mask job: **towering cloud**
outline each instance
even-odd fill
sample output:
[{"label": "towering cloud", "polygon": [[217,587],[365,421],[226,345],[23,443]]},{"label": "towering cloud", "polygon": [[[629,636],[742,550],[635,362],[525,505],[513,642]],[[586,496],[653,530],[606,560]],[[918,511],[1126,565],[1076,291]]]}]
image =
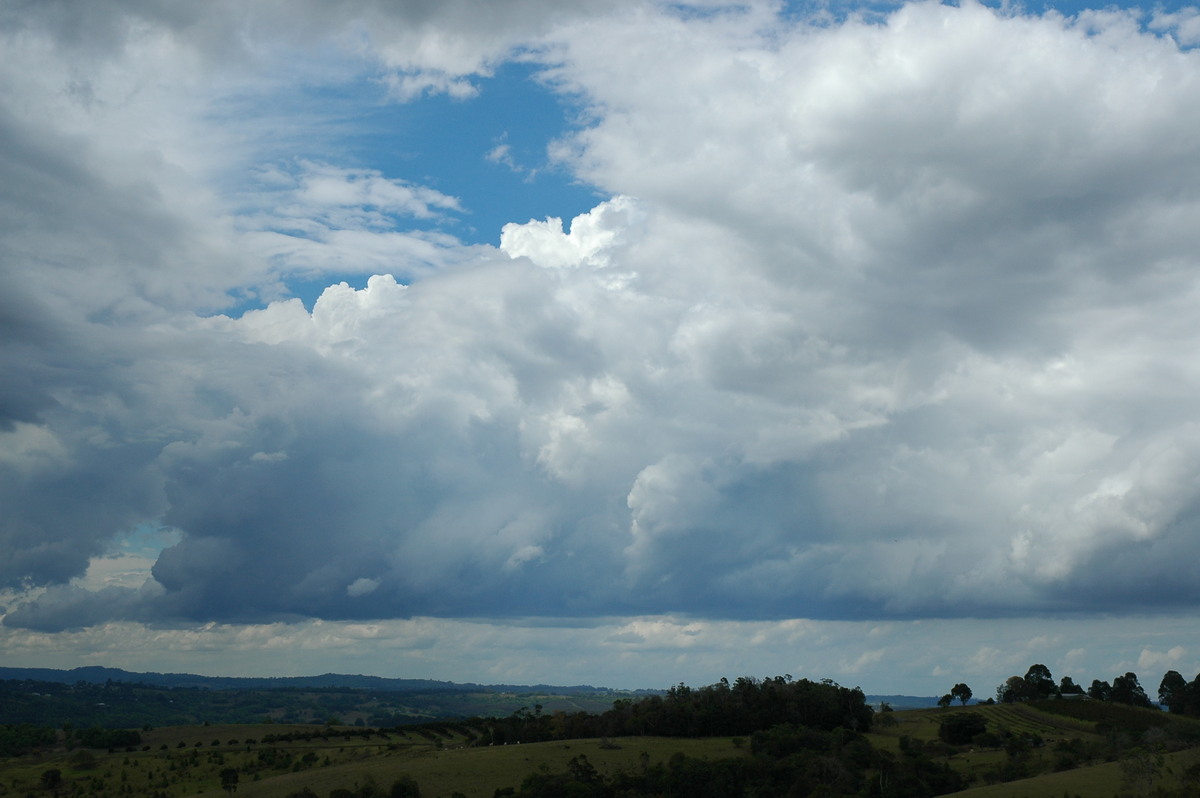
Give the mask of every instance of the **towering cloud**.
[{"label": "towering cloud", "polygon": [[[3,623],[52,630],[116,619],[151,622],[684,613],[738,619],[936,617],[1181,606],[1196,600],[1200,474],[1196,305],[1200,243],[1200,62],[1188,36],[1195,16],[1092,11],[1073,18],[921,2],[880,15],[798,18],[766,4],[693,13],[651,2],[540,15],[544,3],[517,3],[490,23],[462,3],[379,7],[309,3],[298,14],[149,4],[135,15],[99,4],[88,39],[53,3],[8,10],[1,123],[0,198],[6,290],[0,301],[0,581],[27,593]],[[332,137],[322,161],[280,158],[288,143],[263,130],[282,118],[320,130],[316,111],[249,107],[291,86],[373,78],[394,99],[474,95],[495,65],[512,56],[540,63],[546,84],[579,105],[578,130],[550,144],[556,164],[611,198],[573,220],[513,221],[489,247],[450,234],[469,205],[422,180],[336,160]],[[144,586],[89,590],[74,582],[113,540],[146,523],[178,531]],[[309,307],[287,295],[290,280],[340,278]],[[320,53],[329,71],[302,70],[301,53]]]}]

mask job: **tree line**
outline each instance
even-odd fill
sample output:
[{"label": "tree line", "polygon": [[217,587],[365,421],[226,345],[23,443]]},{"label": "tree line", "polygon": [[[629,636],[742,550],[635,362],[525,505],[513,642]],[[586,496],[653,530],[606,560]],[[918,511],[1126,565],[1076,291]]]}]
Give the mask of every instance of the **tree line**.
[{"label": "tree line", "polygon": [[848,689],[828,680],[816,682],[787,675],[761,679],[741,676],[732,683],[724,678],[717,684],[693,689],[682,683],[670,688],[665,695],[614,701],[611,710],[598,714],[585,712],[544,714],[536,704],[532,712],[524,707],[506,719],[474,719],[486,729],[479,744],[495,744],[609,736],[638,736],[699,737],[747,735],[779,724],[794,723],[825,730],[841,727],[854,731],[867,731],[875,714],[859,688]]},{"label": "tree line", "polygon": [[[989,698],[984,703],[1011,703],[1059,698],[1081,698],[1153,709],[1155,704],[1140,683],[1137,674],[1130,671],[1112,678],[1112,682],[1094,679],[1086,689],[1066,675],[1056,684],[1047,665],[1038,663],[1030,666],[1024,676],[1014,675],[997,687],[995,699]],[[1173,714],[1200,718],[1200,673],[1190,683],[1178,671],[1170,670],[1162,678],[1157,692],[1158,704]],[[965,705],[974,693],[965,683],[958,683],[938,701],[939,706],[946,707],[956,700]]]},{"label": "tree line", "polygon": [[1194,717],[1200,717],[1200,673],[1190,682],[1186,681],[1182,675],[1176,671],[1170,669],[1164,676],[1160,684],[1158,692],[1159,702],[1168,709],[1171,713]]},{"label": "tree line", "polygon": [[612,709],[600,715],[526,712],[490,724],[491,743],[553,739],[560,736],[636,738],[641,735],[688,737],[732,736],[737,745],[742,734],[749,737],[749,755],[705,760],[677,753],[664,763],[651,764],[644,753],[639,767],[609,775],[601,774],[583,755],[573,758],[564,772],[532,772],[516,787],[498,789],[494,795],[520,798],[683,796],[690,798],[724,798],[740,795],[894,796],[900,798],[943,794],[964,788],[965,780],[945,763],[936,761],[922,746],[903,738],[899,753],[873,747],[866,736],[876,718],[860,688],[847,689],[827,679],[815,682],[786,675],[763,679],[744,677],[694,689],[680,683],[661,696],[615,701]]},{"label": "tree line", "polygon": [[1090,699],[1152,709],[1153,703],[1140,684],[1136,673],[1130,672],[1116,676],[1111,682],[1095,679],[1086,690],[1069,676],[1064,676],[1057,685],[1048,667],[1041,663],[1032,665],[1024,676],[1011,676],[996,689],[996,700],[1002,703],[1008,703],[1055,698],[1086,697]]}]

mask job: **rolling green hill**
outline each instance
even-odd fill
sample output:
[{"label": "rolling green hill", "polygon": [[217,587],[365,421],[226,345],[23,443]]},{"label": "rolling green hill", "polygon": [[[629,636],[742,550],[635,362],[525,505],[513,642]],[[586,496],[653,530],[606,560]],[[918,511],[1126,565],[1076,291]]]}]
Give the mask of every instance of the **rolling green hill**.
[{"label": "rolling green hill", "polygon": [[[0,795],[179,798],[222,795],[222,773],[237,775],[240,793],[269,798],[379,798],[407,779],[420,785],[422,796],[490,796],[511,787],[519,798],[564,795],[611,796],[672,795],[680,798],[786,794],[899,798],[945,794],[1044,798],[1139,795],[1186,796],[1189,784],[1200,784],[1200,721],[1109,702],[1059,699],[1031,702],[869,713],[862,693],[833,684],[779,677],[692,689],[679,685],[661,696],[619,699],[603,713],[581,710],[573,703],[555,711],[532,701],[506,716],[410,718],[410,724],[378,727],[333,722],[142,724],[154,696],[197,697],[215,704],[259,701],[262,693],[276,693],[326,711],[350,694],[356,702],[381,700],[379,693],[331,688],[228,691],[154,688],[115,683],[97,687],[131,721],[123,734],[70,722],[66,727],[0,726],[23,755],[0,756]],[[541,697],[575,703],[580,696]],[[676,728],[669,737],[652,729]],[[947,730],[970,729],[964,738]]]}]

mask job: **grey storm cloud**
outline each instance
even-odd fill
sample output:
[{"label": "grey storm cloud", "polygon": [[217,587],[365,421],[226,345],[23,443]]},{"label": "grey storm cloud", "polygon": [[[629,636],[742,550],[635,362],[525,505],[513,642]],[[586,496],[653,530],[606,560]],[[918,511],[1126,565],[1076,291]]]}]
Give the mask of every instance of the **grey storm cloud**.
[{"label": "grey storm cloud", "polygon": [[[460,211],[455,198],[361,169],[306,162],[278,181],[280,197],[239,216],[208,181],[230,165],[185,144],[217,130],[203,112],[221,105],[202,85],[156,83],[155,56],[187,65],[219,46],[204,31],[239,27],[270,43],[262,18],[169,3],[91,8],[103,17],[88,97],[64,92],[82,33],[51,4],[7,5],[26,27],[0,85],[0,245],[7,291],[0,299],[0,364],[0,584],[32,592],[3,623],[51,631],[120,619],[155,622],[689,613],[721,618],[911,618],[1192,605],[1197,583],[1179,564],[1196,561],[1200,420],[1196,415],[1200,229],[1200,58],[1169,34],[1116,11],[1073,20],[926,3],[824,25],[778,18],[768,6],[696,16],[641,2],[618,14],[592,7],[491,30],[453,4],[429,4],[420,24],[369,5],[306,3],[279,40],[303,50],[336,8],[346,23],[379,17],[366,53],[405,90],[450,92],[522,44],[543,61],[548,84],[584,105],[586,126],[553,145],[559,163],[612,198],[563,228],[556,219],[505,226],[499,247],[462,245],[441,233],[396,233],[356,202],[420,219]],[[144,586],[88,591],[72,583],[113,540],[142,523],[178,530]],[[311,309],[286,298],[237,315],[206,315],[232,295],[270,299],[288,278],[338,272],[373,274],[362,289],[332,284]],[[127,22],[135,16],[178,37],[163,56],[138,48]],[[178,112],[134,140],[123,125],[152,119],[159,102]],[[203,68],[229,82],[218,58]]]}]

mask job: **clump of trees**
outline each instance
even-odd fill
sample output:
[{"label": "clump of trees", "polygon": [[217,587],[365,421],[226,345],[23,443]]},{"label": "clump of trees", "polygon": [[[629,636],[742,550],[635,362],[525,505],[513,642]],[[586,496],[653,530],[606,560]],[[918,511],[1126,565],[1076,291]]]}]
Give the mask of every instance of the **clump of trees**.
[{"label": "clump of trees", "polygon": [[924,744],[903,738],[898,753],[874,748],[863,733],[870,729],[875,714],[859,688],[848,689],[828,680],[817,682],[784,676],[760,680],[747,676],[698,689],[679,684],[662,696],[616,701],[612,710],[586,718],[574,715],[520,712],[493,727],[492,734],[529,741],[567,729],[586,737],[654,735],[699,737],[750,735],[750,755],[706,761],[676,753],[668,762],[651,765],[645,754],[640,767],[609,776],[601,773],[582,755],[574,758],[563,773],[538,772],[528,775],[519,786],[499,789],[494,795],[518,798],[558,798],[565,795],[595,798],[682,795],[700,798],[736,795],[923,796],[953,792],[965,787],[963,777],[932,757]]},{"label": "clump of trees", "polygon": [[599,715],[584,712],[543,714],[538,706],[533,712],[523,709],[503,719],[477,719],[470,725],[482,725],[485,729],[475,744],[482,745],[593,737],[639,736],[644,735],[681,737],[744,736],[779,724],[796,723],[826,731],[841,727],[853,731],[868,731],[875,714],[859,688],[848,689],[829,680],[816,682],[784,675],[768,678],[741,677],[732,683],[725,679],[716,684],[695,689],[679,683],[662,696],[654,695],[636,701],[625,699],[614,701],[613,708]]},{"label": "clump of trees", "polygon": [[70,739],[76,744],[83,747],[96,749],[103,748],[108,749],[125,748],[140,745],[142,740],[140,733],[135,730],[127,729],[113,729],[97,727],[91,727],[74,731]]},{"label": "clump of trees", "polygon": [[1086,692],[1069,677],[1064,677],[1056,687],[1049,669],[1043,664],[1035,664],[1030,667],[1025,676],[1012,676],[997,688],[996,699],[1003,704],[1085,694],[1090,699],[1148,708],[1154,706],[1141,686],[1135,673],[1129,672],[1114,678],[1111,684],[1106,681],[1094,680]]},{"label": "clump of trees", "polygon": [[1176,671],[1170,670],[1164,675],[1158,690],[1158,701],[1173,714],[1195,717],[1200,717],[1200,673],[1190,682],[1186,681],[1182,675]]},{"label": "clump of trees", "polygon": [[959,683],[954,685],[950,692],[946,694],[938,701],[938,705],[944,708],[949,706],[955,700],[959,700],[964,707],[973,695],[971,688],[964,683]]},{"label": "clump of trees", "polygon": [[939,728],[939,738],[950,745],[968,745],[977,737],[987,732],[986,721],[983,716],[977,713],[956,712],[942,719]]},{"label": "clump of trees", "polygon": [[0,757],[15,756],[40,747],[53,745],[56,741],[57,735],[54,729],[25,723],[0,727]]},{"label": "clump of trees", "polygon": [[1053,680],[1050,670],[1043,664],[1033,664],[1023,677],[1014,675],[1008,679],[997,690],[997,700],[1002,703],[1010,703],[1048,698],[1058,694],[1058,689]]},{"label": "clump of trees", "polygon": [[1122,676],[1115,677],[1111,685],[1107,681],[1093,680],[1086,694],[1092,699],[1149,708],[1153,705],[1138,681],[1138,677],[1132,672],[1128,672]]},{"label": "clump of trees", "polygon": [[[389,789],[385,789],[376,783],[372,776],[367,775],[361,783],[355,785],[354,789],[344,788],[336,788],[329,793],[330,798],[420,798],[421,794],[418,783],[409,776],[403,775],[393,783]],[[286,798],[320,798],[310,787],[305,787],[299,790],[289,793]],[[459,798],[460,793],[454,793],[450,798]]]}]

